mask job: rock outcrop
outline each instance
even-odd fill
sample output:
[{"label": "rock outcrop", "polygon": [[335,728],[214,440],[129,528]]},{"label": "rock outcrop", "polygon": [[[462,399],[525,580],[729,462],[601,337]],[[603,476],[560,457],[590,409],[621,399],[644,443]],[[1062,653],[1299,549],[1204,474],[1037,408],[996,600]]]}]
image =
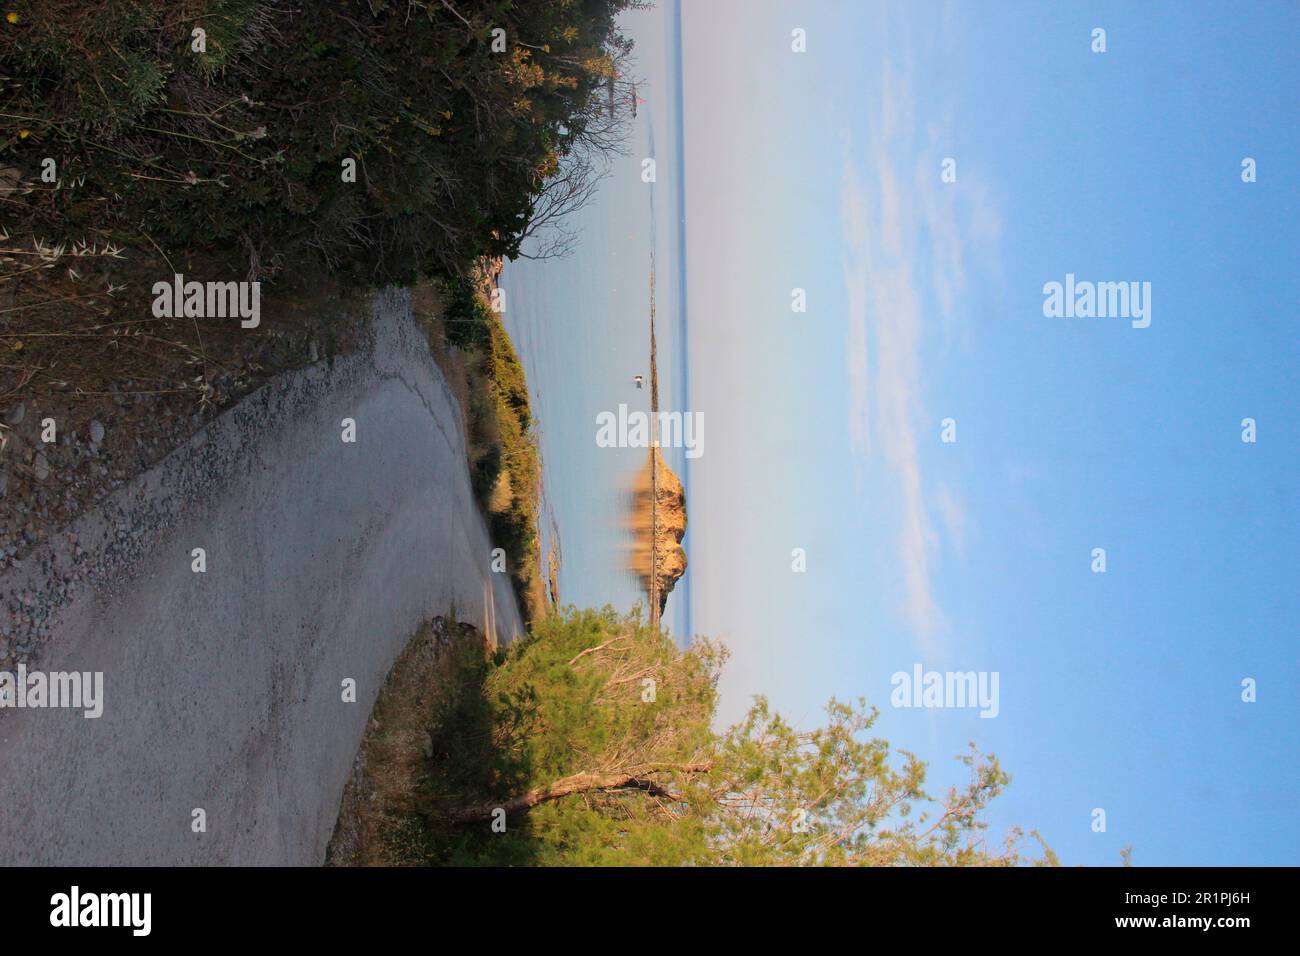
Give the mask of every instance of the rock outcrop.
[{"label": "rock outcrop", "polygon": [[687,524],[685,493],[680,479],[666,464],[659,449],[655,448],[652,453],[657,473],[657,508],[652,512],[652,474],[650,461],[642,468],[634,493],[633,514],[634,544],[631,564],[648,595],[652,594],[651,565],[652,561],[651,538],[656,537],[659,609],[662,614],[667,597],[687,568],[687,557],[680,543],[685,533]]}]

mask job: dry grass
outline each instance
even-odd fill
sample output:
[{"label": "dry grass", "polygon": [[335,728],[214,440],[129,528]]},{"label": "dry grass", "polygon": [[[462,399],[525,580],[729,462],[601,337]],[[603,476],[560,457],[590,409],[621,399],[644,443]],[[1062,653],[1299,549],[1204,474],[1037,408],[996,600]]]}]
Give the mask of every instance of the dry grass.
[{"label": "dry grass", "polygon": [[446,326],[441,320],[443,309],[442,295],[434,282],[421,282],[412,290],[412,310],[417,322],[425,332],[428,339],[431,354],[456,398],[461,414],[462,435],[468,448],[469,441],[467,419],[470,398],[469,369],[465,354],[449,345],[446,334]]},{"label": "dry grass", "polygon": [[[457,400],[462,413],[462,427],[470,473],[475,474],[484,460],[495,457],[503,462],[499,474],[480,497],[479,505],[490,525],[492,517],[510,512],[521,496],[527,500],[528,513],[535,516],[539,513],[540,475],[534,482],[522,481],[504,462],[512,448],[518,451],[526,444],[532,453],[521,457],[536,464],[536,436],[521,420],[519,411],[500,400],[498,385],[493,379],[493,361],[476,349],[463,350],[450,344],[445,317],[445,297],[434,283],[420,283],[412,293],[413,314],[426,333],[432,355]],[[547,570],[543,568],[540,554],[525,562],[511,554],[511,571],[525,620],[534,620],[546,614],[554,602],[548,602]],[[475,281],[490,282],[491,265],[480,263]],[[496,318],[492,335],[509,342],[503,327]],[[534,540],[541,540],[534,526]],[[510,416],[513,421],[503,422],[503,416]]]},{"label": "dry grass", "polygon": [[[75,402],[121,390],[123,381],[132,381],[131,393],[177,397],[186,412],[201,411],[224,404],[261,378],[311,359],[309,343],[323,331],[304,319],[313,316],[326,322],[338,315],[339,290],[324,282],[262,287],[262,314],[270,320],[249,331],[230,319],[159,318],[152,314],[152,284],[177,272],[200,278],[209,277],[202,261],[178,260],[148,249],[104,245],[50,244],[35,236],[22,238],[0,234],[0,408],[18,397],[39,399],[57,394]],[[337,329],[316,348],[341,352]]]},{"label": "dry grass", "polygon": [[458,677],[457,653],[487,653],[482,637],[473,627],[438,618],[420,628],[394,664],[386,680],[361,743],[351,779],[345,788],[338,821],[326,855],[326,866],[384,866],[421,865],[427,860],[420,825],[425,767],[431,757],[430,720]]},{"label": "dry grass", "polygon": [[[158,250],[101,242],[57,243],[0,229],[0,540],[17,543],[14,560],[114,489],[157,462],[220,410],[276,374],[354,348],[367,310],[361,297],[345,298],[327,281],[262,287],[260,327],[244,330],[237,319],[157,318],[152,311],[152,285],[178,271],[202,280],[214,275],[199,258],[169,256]],[[43,441],[41,421],[56,422],[57,441]],[[103,430],[98,444],[88,439]]]}]

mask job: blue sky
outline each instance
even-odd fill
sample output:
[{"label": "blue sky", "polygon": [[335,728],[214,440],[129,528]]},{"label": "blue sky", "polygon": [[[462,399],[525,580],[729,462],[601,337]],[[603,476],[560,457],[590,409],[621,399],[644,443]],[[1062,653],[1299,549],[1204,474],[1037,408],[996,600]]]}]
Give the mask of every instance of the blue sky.
[{"label": "blue sky", "polygon": [[[882,735],[932,761],[935,783],[960,782],[953,756],[970,740],[997,753],[1015,779],[993,815],[994,826],[1037,826],[1068,863],[1111,864],[1130,843],[1136,864],[1300,863],[1300,829],[1292,822],[1300,767],[1296,586],[1296,237],[1297,69],[1292,47],[1300,16],[1295,4],[896,4],[684,2],[682,16],[689,403],[707,419],[707,453],[688,465],[692,613],[695,631],[724,639],[734,652],[723,683],[723,719],[738,717],[753,694],[765,693],[791,717],[811,724],[830,695],[878,702]],[[929,669],[1000,672],[1001,714],[890,708],[890,675],[918,663]],[[1152,283],[1152,324],[1143,330],[1120,319],[1044,318],[1042,286],[1070,272],[1082,279]],[[1241,418],[1258,420],[1258,443],[1240,442]],[[1258,680],[1258,702],[1241,702],[1241,678]],[[1240,161],[1257,159],[1258,183],[1241,182]],[[791,29],[807,30],[807,53],[790,52]],[[807,289],[808,312],[791,313],[793,287]],[[1107,573],[1091,573],[1092,548],[1107,549]],[[957,442],[940,442],[940,420],[956,419]],[[807,551],[808,572],[791,573],[791,549]],[[1090,51],[1092,28],[1107,30],[1107,53]],[[939,181],[944,157],[957,159],[957,182]],[[1090,830],[1095,807],[1107,810],[1107,833]]]}]

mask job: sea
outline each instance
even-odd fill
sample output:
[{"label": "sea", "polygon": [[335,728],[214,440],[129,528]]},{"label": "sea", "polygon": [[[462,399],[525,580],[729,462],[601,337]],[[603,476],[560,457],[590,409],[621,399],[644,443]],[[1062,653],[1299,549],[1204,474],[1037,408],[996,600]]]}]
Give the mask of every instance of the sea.
[{"label": "sea", "polygon": [[[565,223],[578,239],[566,257],[507,262],[498,282],[505,293],[504,321],[526,371],[538,435],[543,472],[542,555],[558,537],[560,555],[559,590],[561,604],[647,611],[648,598],[628,565],[632,539],[629,523],[632,482],[647,460],[646,449],[598,447],[597,416],[626,405],[632,410],[650,411],[649,326],[651,265],[654,261],[657,356],[661,412],[690,409],[685,274],[680,2],[667,2],[647,10],[627,11],[620,22],[635,44],[628,73],[634,75],[637,110],[622,155],[614,158],[593,199]],[[661,624],[681,646],[691,639],[690,556],[690,462],[682,448],[664,448],[664,458],[686,488],[688,527],[683,543],[689,567],[668,597]],[[646,182],[647,160],[654,160],[653,181]],[[634,376],[644,377],[644,387],[638,388]]]}]

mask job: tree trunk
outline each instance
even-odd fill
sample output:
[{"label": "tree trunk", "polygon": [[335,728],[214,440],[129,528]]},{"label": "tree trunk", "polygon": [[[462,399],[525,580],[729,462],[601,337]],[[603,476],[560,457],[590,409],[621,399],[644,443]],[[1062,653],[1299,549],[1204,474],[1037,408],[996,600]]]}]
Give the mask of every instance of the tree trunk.
[{"label": "tree trunk", "polygon": [[496,810],[503,809],[507,815],[516,814],[547,801],[558,799],[575,793],[616,789],[634,786],[660,793],[666,792],[647,778],[652,774],[672,771],[690,774],[708,772],[712,766],[710,762],[681,764],[647,764],[607,773],[579,773],[561,779],[547,786],[533,789],[521,795],[502,800],[459,807],[449,812],[448,819],[460,823],[490,819]]}]

